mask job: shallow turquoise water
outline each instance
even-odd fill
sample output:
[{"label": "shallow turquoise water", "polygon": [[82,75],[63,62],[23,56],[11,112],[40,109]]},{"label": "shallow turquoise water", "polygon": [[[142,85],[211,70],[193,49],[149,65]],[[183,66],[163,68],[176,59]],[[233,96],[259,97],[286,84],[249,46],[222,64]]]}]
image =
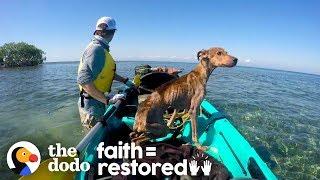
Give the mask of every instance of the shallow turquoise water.
[{"label": "shallow turquoise water", "polygon": [[[320,109],[319,105],[320,99],[320,76],[289,72],[243,67],[237,67],[230,69],[217,69],[208,81],[207,94],[207,99],[228,115],[236,126],[258,150],[279,177],[295,179],[320,179]],[[35,67],[31,67],[12,69],[0,69],[0,93],[2,97],[0,101],[0,145],[1,165],[0,170],[1,178],[11,179],[15,177],[8,168],[5,161],[8,148],[17,141],[26,140],[33,142],[42,153],[43,158],[46,154],[48,145],[60,142],[65,146],[75,146],[83,136],[79,120],[77,106],[77,90],[76,81],[77,63],[50,63]],[[133,76],[133,67],[144,62],[118,62],[118,74]],[[153,66],[164,64],[168,66],[173,66],[185,69],[182,73],[186,73],[195,65],[190,63],[173,63],[147,62]],[[113,89],[120,89],[122,85],[115,83]]]}]

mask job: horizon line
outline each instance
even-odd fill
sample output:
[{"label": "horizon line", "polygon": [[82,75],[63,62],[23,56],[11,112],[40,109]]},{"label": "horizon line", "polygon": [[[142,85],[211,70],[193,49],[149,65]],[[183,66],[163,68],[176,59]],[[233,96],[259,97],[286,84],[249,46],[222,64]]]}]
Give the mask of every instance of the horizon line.
[{"label": "horizon line", "polygon": [[[320,76],[320,73],[300,72],[302,71],[300,71],[288,70],[275,68],[261,67],[257,66],[239,65],[237,67],[253,68],[260,69],[268,70],[279,71],[287,72],[292,73],[297,73],[309,75]],[[155,60],[145,59],[133,60],[123,59],[119,59],[118,62],[154,62],[168,62],[175,63],[173,62],[182,63],[188,63],[197,64],[197,61],[191,61],[173,60],[172,61],[166,60],[165,61],[158,59],[160,60],[154,59]],[[79,60],[71,60],[69,61],[44,61],[44,64],[57,63],[75,63],[81,61]]]}]

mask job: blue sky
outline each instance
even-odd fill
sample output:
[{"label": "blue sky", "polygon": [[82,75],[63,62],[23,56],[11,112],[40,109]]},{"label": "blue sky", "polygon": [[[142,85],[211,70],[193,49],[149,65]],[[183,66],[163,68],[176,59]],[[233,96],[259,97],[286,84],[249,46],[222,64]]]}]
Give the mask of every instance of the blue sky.
[{"label": "blue sky", "polygon": [[320,1],[312,0],[302,1],[295,0],[267,1],[246,0],[232,1],[191,1],[187,0],[135,1],[108,1],[104,0],[98,1],[36,1],[0,0],[0,45],[14,41],[25,41],[39,47],[45,51],[48,61],[63,61],[78,60],[85,47],[92,37],[96,21],[100,16],[111,16],[116,19],[118,30],[111,44],[111,53],[119,60],[163,60],[196,62],[195,55],[198,50],[214,46],[221,46],[240,59],[240,65],[278,69],[320,74]]}]

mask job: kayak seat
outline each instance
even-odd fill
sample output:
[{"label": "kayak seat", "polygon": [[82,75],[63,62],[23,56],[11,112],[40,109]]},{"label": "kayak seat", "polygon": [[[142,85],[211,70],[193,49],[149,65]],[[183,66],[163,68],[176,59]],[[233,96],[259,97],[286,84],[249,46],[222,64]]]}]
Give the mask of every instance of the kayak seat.
[{"label": "kayak seat", "polygon": [[139,88],[140,90],[140,95],[145,94],[149,94],[155,90],[155,89],[164,84],[172,80],[177,78],[177,77],[164,72],[153,72],[146,74],[141,77],[141,83]]}]

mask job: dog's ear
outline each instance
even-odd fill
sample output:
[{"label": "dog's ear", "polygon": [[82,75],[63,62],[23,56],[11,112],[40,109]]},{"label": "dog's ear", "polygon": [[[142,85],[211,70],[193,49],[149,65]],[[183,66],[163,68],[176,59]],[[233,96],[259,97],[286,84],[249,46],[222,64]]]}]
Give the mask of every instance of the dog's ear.
[{"label": "dog's ear", "polygon": [[197,58],[199,62],[200,58],[204,59],[202,60],[207,60],[208,59],[207,56],[207,51],[203,49],[197,53]]}]

